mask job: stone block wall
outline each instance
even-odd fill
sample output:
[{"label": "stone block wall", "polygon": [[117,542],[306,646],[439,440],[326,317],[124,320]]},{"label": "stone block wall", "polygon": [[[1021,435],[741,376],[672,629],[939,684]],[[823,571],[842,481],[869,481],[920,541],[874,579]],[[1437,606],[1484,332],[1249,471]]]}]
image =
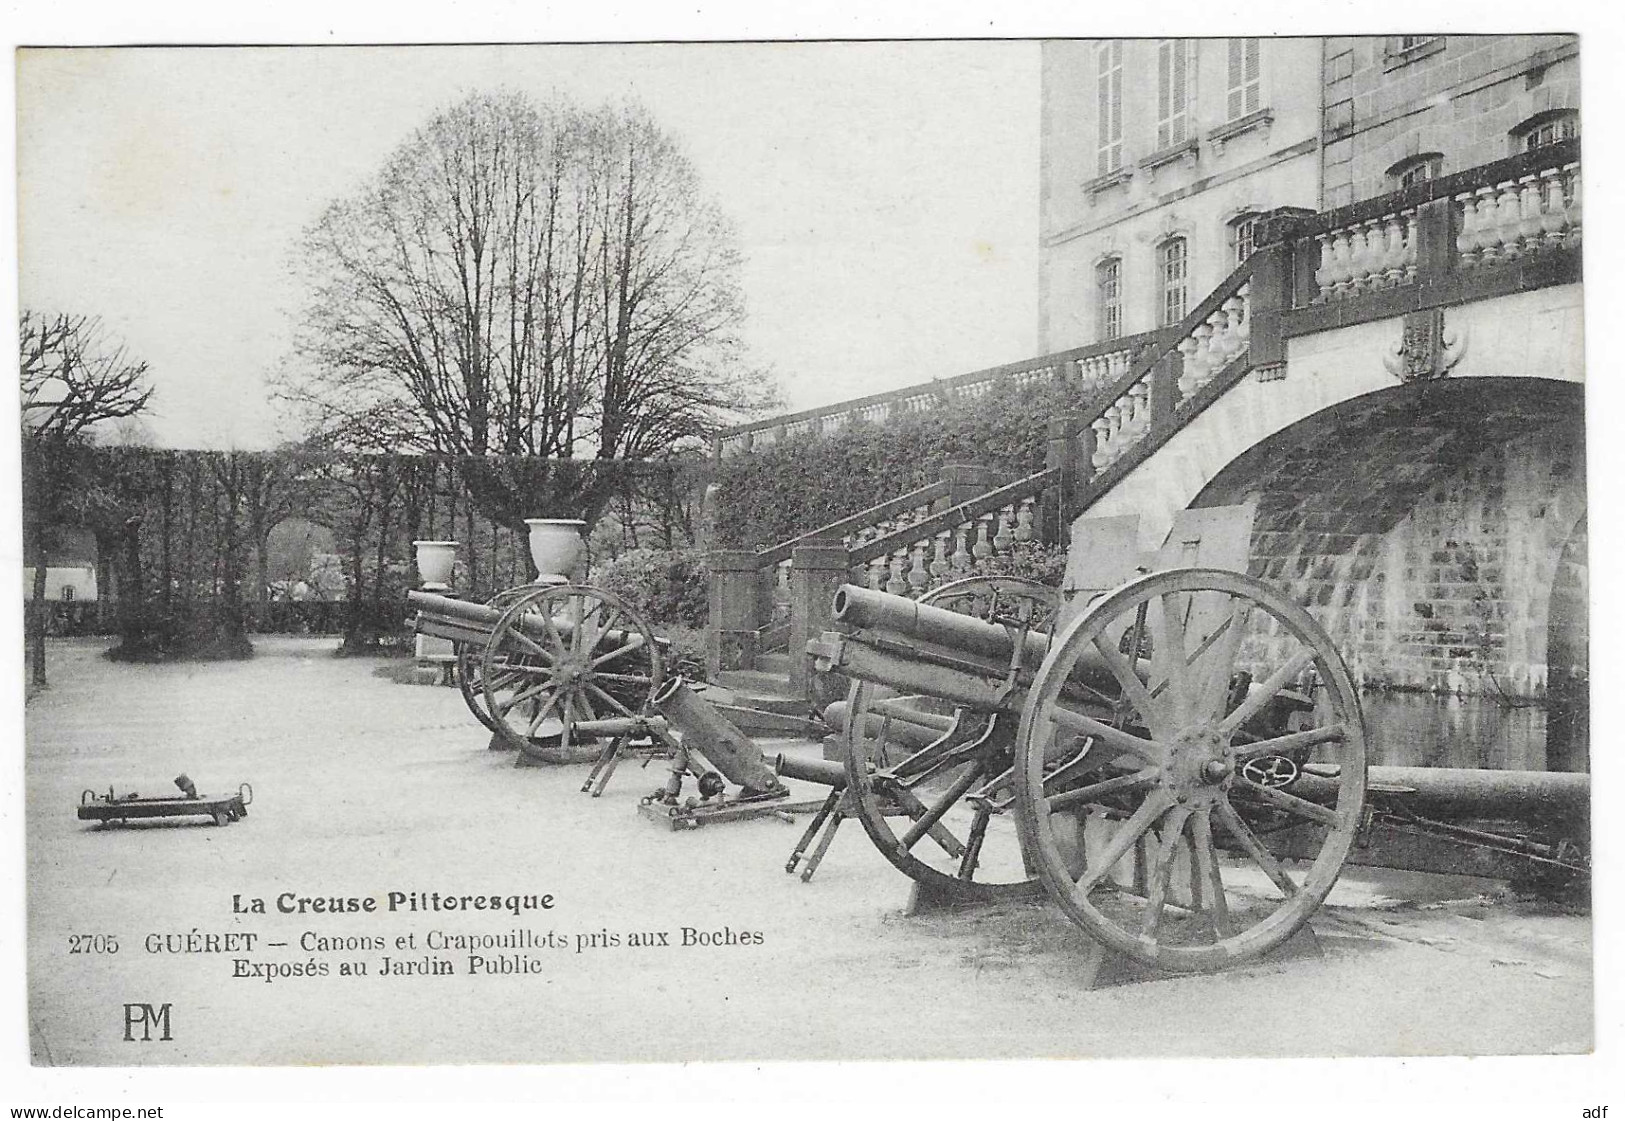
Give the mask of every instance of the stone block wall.
[{"label": "stone block wall", "polygon": [[1387,170],[1408,157],[1437,152],[1443,157],[1438,174],[1447,175],[1516,154],[1513,130],[1532,117],[1552,110],[1580,108],[1578,39],[1562,35],[1481,36],[1448,34],[1401,52],[1396,36],[1330,37],[1324,41],[1324,106],[1322,164],[1322,209],[1328,209],[1384,194],[1397,186],[1386,177]]},{"label": "stone block wall", "polygon": [[[1249,568],[1305,605],[1328,630],[1363,687],[1539,698],[1548,690],[1548,648],[1555,645],[1571,679],[1585,647],[1584,579],[1584,433],[1576,396],[1563,407],[1530,405],[1526,387],[1488,380],[1424,387],[1309,422],[1205,489],[1197,505],[1258,501]],[[1242,661],[1263,673],[1284,659],[1289,637],[1259,628],[1242,650]]]}]

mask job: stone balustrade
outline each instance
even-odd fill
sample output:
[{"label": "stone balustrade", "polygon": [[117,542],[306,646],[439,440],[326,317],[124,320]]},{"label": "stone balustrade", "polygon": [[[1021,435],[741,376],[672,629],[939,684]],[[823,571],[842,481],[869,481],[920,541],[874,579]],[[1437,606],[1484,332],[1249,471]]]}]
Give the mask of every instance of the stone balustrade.
[{"label": "stone balustrade", "polygon": [[1579,161],[1454,195],[1457,261],[1464,268],[1491,266],[1550,250],[1579,246],[1581,238],[1581,189]]},{"label": "stone balustrade", "polygon": [[871,540],[883,545],[868,561],[853,566],[852,583],[893,594],[916,597],[943,580],[970,575],[978,560],[1010,553],[1016,543],[1032,541],[1037,533],[1034,524],[1038,495],[1034,493],[988,511],[955,510],[945,526],[942,518],[917,520],[923,530],[912,534],[907,523]]},{"label": "stone balustrade", "polygon": [[1367,292],[1412,283],[1416,279],[1418,263],[1418,211],[1414,208],[1408,208],[1319,234],[1315,239],[1319,248],[1319,264],[1313,273],[1317,289],[1316,302],[1345,299]]},{"label": "stone balustrade", "polygon": [[1192,332],[1180,341],[1176,348],[1182,356],[1182,372],[1176,383],[1182,397],[1189,397],[1238,356],[1248,350],[1250,325],[1249,312],[1250,284],[1244,283],[1234,295],[1229,297]]},{"label": "stone balustrade", "polygon": [[1081,401],[1116,380],[1146,348],[1167,343],[1166,328],[946,379],[941,379],[837,405],[755,422],[722,432],[714,439],[712,454],[717,459],[773,446],[791,438],[827,436],[852,423],[884,424],[910,414],[930,412],[948,401],[979,399],[1003,384],[1021,386],[1060,382],[1075,386]]},{"label": "stone balustrade", "polygon": [[1095,437],[1091,462],[1096,471],[1103,469],[1117,459],[1150,430],[1150,398],[1153,374],[1149,371],[1102,412],[1091,424]]}]

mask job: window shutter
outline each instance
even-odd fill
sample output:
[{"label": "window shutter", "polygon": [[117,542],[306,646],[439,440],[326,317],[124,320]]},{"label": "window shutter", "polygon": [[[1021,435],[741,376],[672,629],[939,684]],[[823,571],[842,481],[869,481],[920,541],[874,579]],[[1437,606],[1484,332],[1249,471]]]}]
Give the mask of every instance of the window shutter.
[{"label": "window shutter", "polygon": [[1105,175],[1117,169],[1121,161],[1122,115],[1121,104],[1122,72],[1122,50],[1120,41],[1114,40],[1101,45],[1097,52],[1097,132],[1098,174]]},{"label": "window shutter", "polygon": [[1244,115],[1244,57],[1246,40],[1231,38],[1228,43],[1227,106],[1227,118],[1233,120]]},{"label": "window shutter", "polygon": [[1245,113],[1255,112],[1259,109],[1260,93],[1260,63],[1259,59],[1260,41],[1256,38],[1245,39],[1245,57],[1244,80],[1246,84]]}]

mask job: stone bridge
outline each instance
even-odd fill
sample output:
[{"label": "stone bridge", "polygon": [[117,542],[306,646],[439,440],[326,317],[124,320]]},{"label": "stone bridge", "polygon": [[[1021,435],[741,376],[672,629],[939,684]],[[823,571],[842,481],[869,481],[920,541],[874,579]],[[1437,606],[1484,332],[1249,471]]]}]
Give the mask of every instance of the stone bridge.
[{"label": "stone bridge", "polygon": [[[1364,685],[1529,698],[1584,685],[1586,670],[1586,522],[1579,148],[1571,140],[1330,212],[1277,211],[1261,224],[1258,250],[1176,327],[984,373],[1077,378],[1085,405],[1075,417],[1052,424],[1051,467],[1026,490],[1048,487],[1080,531],[1091,518],[1136,514],[1141,550],[1156,550],[1184,509],[1250,503],[1255,511],[1248,568],[1290,592],[1323,620]],[[869,412],[919,408],[927,396],[901,391],[898,402],[863,401]],[[829,425],[839,409],[829,409],[798,424]],[[874,555],[908,559],[908,550],[889,543]],[[912,552],[918,573],[931,538],[923,536]],[[941,515],[923,524],[943,539]]]}]

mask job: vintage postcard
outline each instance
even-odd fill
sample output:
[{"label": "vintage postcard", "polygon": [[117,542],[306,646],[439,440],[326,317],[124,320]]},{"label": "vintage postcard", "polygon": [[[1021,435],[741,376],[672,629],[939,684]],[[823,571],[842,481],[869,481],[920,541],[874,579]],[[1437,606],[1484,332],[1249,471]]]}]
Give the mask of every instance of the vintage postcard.
[{"label": "vintage postcard", "polygon": [[22,48],[16,70],[28,1052],[42,1067],[1575,1054],[1594,1047],[1581,39],[1573,34],[1390,34],[1367,35],[428,46]]}]

